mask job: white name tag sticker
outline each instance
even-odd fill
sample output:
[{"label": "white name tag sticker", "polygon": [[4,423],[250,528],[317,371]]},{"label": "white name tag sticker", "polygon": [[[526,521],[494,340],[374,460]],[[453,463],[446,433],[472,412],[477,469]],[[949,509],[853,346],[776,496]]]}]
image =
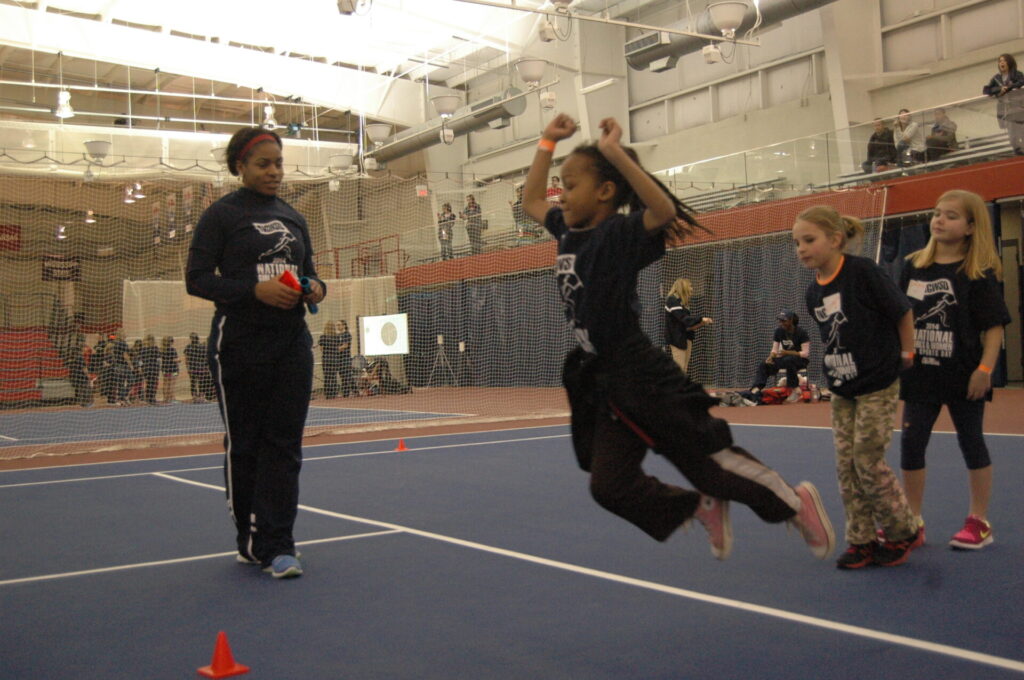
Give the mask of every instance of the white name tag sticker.
[{"label": "white name tag sticker", "polygon": [[908,297],[913,299],[920,300],[924,299],[926,288],[926,282],[918,280],[911,280],[908,285],[907,294]]},{"label": "white name tag sticker", "polygon": [[840,293],[835,293],[825,297],[822,300],[827,316],[831,316],[841,311],[842,310],[841,297]]}]

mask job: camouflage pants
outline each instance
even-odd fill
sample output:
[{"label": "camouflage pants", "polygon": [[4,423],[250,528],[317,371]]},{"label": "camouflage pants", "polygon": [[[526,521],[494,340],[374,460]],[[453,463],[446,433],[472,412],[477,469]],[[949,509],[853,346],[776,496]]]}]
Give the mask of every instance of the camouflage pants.
[{"label": "camouflage pants", "polygon": [[890,387],[850,399],[833,394],[831,400],[831,417],[836,454],[838,482],[846,517],[845,538],[849,544],[864,544],[875,540],[876,526],[881,527],[890,540],[902,540],[914,534],[916,527],[913,515],[897,477],[886,461],[885,454],[891,439],[897,403],[899,384],[897,380]]}]

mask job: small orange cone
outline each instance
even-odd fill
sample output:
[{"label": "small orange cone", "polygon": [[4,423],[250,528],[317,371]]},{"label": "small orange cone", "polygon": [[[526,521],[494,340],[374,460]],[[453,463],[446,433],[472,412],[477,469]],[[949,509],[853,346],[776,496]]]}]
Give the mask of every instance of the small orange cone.
[{"label": "small orange cone", "polygon": [[409,450],[406,446],[404,439],[400,439],[396,448],[395,451],[398,452],[408,451]]},{"label": "small orange cone", "polygon": [[202,667],[196,670],[200,675],[211,678],[224,678],[244,674],[250,671],[249,667],[235,662],[227,640],[226,632],[220,631],[217,636],[214,652],[211,665]]}]

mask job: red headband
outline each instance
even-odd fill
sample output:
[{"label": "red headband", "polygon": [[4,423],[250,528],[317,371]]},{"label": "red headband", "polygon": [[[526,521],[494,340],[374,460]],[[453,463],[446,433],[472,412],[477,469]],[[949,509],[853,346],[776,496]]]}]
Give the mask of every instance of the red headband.
[{"label": "red headband", "polygon": [[262,133],[254,137],[242,147],[241,151],[237,155],[236,160],[243,160],[248,152],[257,144],[266,141],[272,141],[277,142],[277,138],[268,133]]}]

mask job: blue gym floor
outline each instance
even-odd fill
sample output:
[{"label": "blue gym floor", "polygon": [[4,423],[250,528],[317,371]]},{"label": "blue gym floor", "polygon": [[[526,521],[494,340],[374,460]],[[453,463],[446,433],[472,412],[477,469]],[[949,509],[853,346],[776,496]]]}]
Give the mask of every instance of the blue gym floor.
[{"label": "blue gym floor", "polygon": [[[234,561],[233,532],[225,507],[220,454],[0,472],[3,558],[0,562],[0,679],[188,679],[210,663],[217,631],[226,631],[234,656],[254,679],[682,679],[999,679],[1024,677],[1024,548],[1021,436],[989,436],[996,474],[991,513],[996,543],[980,552],[955,552],[945,545],[967,513],[966,473],[953,435],[935,433],[928,453],[927,542],[904,566],[845,572],[812,557],[795,531],[761,523],[747,508],[733,504],[734,552],[724,563],[711,557],[703,530],[696,526],[660,544],[598,507],[588,496],[586,475],[575,466],[566,426],[405,438],[409,451],[396,452],[396,439],[306,447],[297,535],[306,575],[284,582]],[[843,523],[834,474],[831,433],[828,429],[735,425],[735,437],[794,483],[805,478],[818,484],[841,541]],[[678,474],[652,453],[647,466],[651,473],[678,482]]]}]

